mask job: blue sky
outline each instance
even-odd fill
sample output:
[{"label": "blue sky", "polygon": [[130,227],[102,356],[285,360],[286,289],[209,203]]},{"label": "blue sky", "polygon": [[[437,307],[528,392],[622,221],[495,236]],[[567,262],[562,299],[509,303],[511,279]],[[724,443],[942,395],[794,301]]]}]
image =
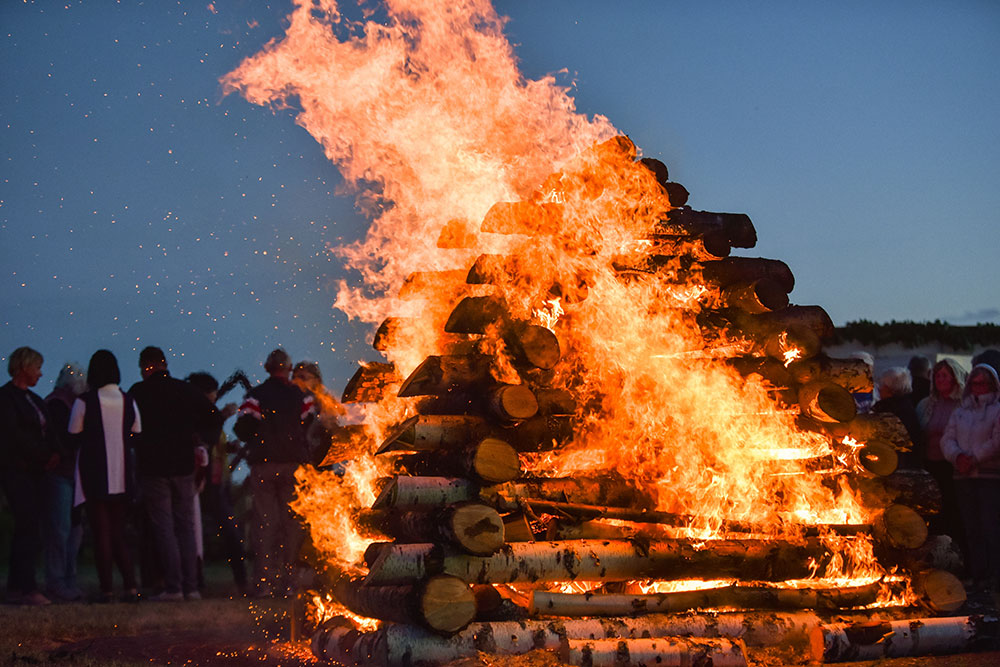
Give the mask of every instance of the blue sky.
[{"label": "blue sky", "polygon": [[[295,359],[318,359],[334,392],[342,388],[359,359],[375,359],[368,327],[350,323],[331,307],[342,266],[325,248],[358,238],[366,227],[348,197],[337,196],[339,177],[314,140],[285,112],[256,107],[235,95],[222,97],[218,79],[282,31],[287,2],[9,2],[0,4],[0,156],[0,356],[28,344],[46,355],[43,394],[63,360],[86,362],[93,350],[106,346],[120,357],[125,386],[138,379],[137,351],[150,343],[167,349],[175,375],[207,369],[222,379],[238,366],[261,378],[260,364],[269,349],[283,344]],[[1000,245],[1000,5],[993,2],[767,2],[552,2],[496,2],[527,78],[563,70],[581,113],[605,115],[648,155],[661,158],[690,193],[694,208],[749,213],[758,228],[758,248],[739,253],[783,259],[796,274],[795,303],[823,305],[839,325],[853,319],[943,319],[958,324],[1000,320],[998,249]]]}]

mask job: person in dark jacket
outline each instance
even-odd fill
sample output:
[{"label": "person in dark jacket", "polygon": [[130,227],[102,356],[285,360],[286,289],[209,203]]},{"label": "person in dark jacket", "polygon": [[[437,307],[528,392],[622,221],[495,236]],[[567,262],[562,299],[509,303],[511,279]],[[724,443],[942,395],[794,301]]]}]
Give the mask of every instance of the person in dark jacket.
[{"label": "person in dark jacket", "polygon": [[136,448],[140,490],[163,573],[164,590],[151,597],[155,601],[176,601],[201,598],[197,583],[197,561],[194,512],[195,492],[195,450],[201,440],[217,438],[222,421],[213,405],[189,383],[170,376],[164,354],[160,348],[149,346],[141,351],[138,362],[143,380],[130,387],[129,394],[135,399],[143,418],[143,433]]},{"label": "person in dark jacket", "polygon": [[82,539],[82,520],[80,508],[74,508],[76,458],[75,441],[68,432],[69,419],[73,403],[87,388],[85,369],[74,363],[66,363],[60,371],[53,390],[44,400],[49,411],[53,431],[60,443],[60,463],[55,469],[46,473],[46,497],[44,534],[44,550],[46,593],[52,598],[63,601],[74,601],[82,599],[83,594],[76,583],[76,563]]},{"label": "person in dark jacket", "polygon": [[913,444],[913,451],[899,455],[899,467],[904,468],[919,468],[926,456],[924,438],[915,406],[912,400],[912,379],[908,369],[901,367],[890,367],[880,374],[877,384],[880,399],[873,407],[873,413],[894,413],[903,424]]},{"label": "person in dark jacket", "polygon": [[59,465],[58,443],[54,436],[45,402],[29,388],[36,385],[42,374],[43,355],[29,347],[19,347],[8,357],[8,370],[12,380],[0,388],[0,482],[13,516],[13,530],[7,582],[7,599],[11,604],[42,605],[51,603],[38,589],[36,581],[36,567],[41,547],[41,524],[38,520],[38,509],[44,505],[44,474]]},{"label": "person in dark jacket", "polygon": [[99,350],[91,357],[87,371],[89,390],[74,401],[69,420],[68,433],[79,434],[77,463],[76,504],[87,503],[87,511],[94,538],[96,563],[100,588],[99,602],[113,602],[113,562],[117,565],[122,578],[126,601],[138,601],[138,591],[132,560],[125,537],[128,509],[135,491],[131,449],[131,437],[142,430],[139,412],[134,402],[119,389],[120,372],[116,357],[108,350]]},{"label": "person in dark jacket", "polygon": [[253,502],[252,519],[254,523],[254,554],[253,571],[255,595],[259,597],[288,595],[294,588],[293,567],[304,539],[303,529],[289,506],[294,497],[296,468],[309,461],[307,430],[315,414],[312,395],[299,389],[289,380],[292,367],[289,355],[280,348],[271,352],[263,365],[270,377],[247,393],[233,429],[248,449],[247,460],[251,467],[249,482]]}]

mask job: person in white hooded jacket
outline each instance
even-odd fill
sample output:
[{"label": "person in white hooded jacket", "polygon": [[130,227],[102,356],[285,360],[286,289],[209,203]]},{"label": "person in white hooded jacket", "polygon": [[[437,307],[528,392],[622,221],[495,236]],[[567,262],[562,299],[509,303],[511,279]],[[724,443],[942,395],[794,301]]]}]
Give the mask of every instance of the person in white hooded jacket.
[{"label": "person in white hooded jacket", "polygon": [[979,364],[969,373],[960,405],[953,411],[941,440],[941,449],[946,459],[953,464],[957,499],[969,542],[969,572],[977,589],[995,588],[1000,570],[1000,378],[991,366]]}]

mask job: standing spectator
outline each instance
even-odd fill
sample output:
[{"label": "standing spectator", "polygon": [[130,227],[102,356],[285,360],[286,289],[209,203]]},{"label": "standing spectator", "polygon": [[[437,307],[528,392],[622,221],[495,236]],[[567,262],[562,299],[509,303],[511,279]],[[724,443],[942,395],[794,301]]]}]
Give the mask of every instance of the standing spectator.
[{"label": "standing spectator", "polygon": [[908,369],[911,375],[912,385],[911,400],[915,406],[930,394],[932,378],[931,377],[931,365],[928,358],[922,355],[912,356],[908,363]]},{"label": "standing spectator", "polygon": [[137,447],[139,479],[144,506],[163,571],[164,590],[150,598],[156,601],[177,601],[185,599],[200,599],[197,583],[197,563],[194,513],[195,491],[195,451],[200,439],[211,439],[221,424],[213,405],[190,384],[170,376],[164,354],[160,348],[149,346],[140,351],[139,362],[142,380],[131,387],[129,393],[135,400],[143,416],[144,428]]},{"label": "standing spectator", "polygon": [[914,449],[899,456],[900,468],[919,468],[924,457],[924,440],[914,404],[911,398],[912,389],[910,373],[906,368],[892,367],[885,370],[878,378],[877,387],[880,398],[873,406],[873,413],[893,413],[900,419],[907,431]]},{"label": "standing spectator", "polygon": [[[873,387],[873,391],[865,392],[851,392],[855,402],[857,410],[857,414],[867,414],[871,412],[875,401],[875,393]],[[874,367],[874,359],[870,353],[863,351],[857,351],[850,355],[851,358],[858,359],[864,362],[868,367],[868,373],[872,375]]]},{"label": "standing spectator", "polygon": [[[82,599],[83,595],[76,582],[76,563],[82,536],[79,509],[73,507],[76,463],[75,441],[68,432],[70,412],[74,402],[87,388],[85,371],[76,363],[67,363],[61,369],[53,390],[45,399],[53,432],[60,442],[60,462],[57,468],[46,473],[45,541],[44,551],[46,586],[49,597],[64,601],[74,601]],[[74,531],[74,513],[76,518]]]},{"label": "standing spectator", "polygon": [[947,461],[941,447],[941,440],[951,415],[960,404],[967,373],[955,360],[944,358],[933,366],[931,394],[917,405],[917,412],[926,445],[923,466],[936,480],[942,493],[942,511],[939,517],[931,522],[934,532],[948,534],[953,538],[968,562],[968,552],[964,530],[957,502],[952,464]]},{"label": "standing spectator", "polygon": [[293,567],[304,539],[303,529],[289,506],[294,497],[295,470],[308,460],[309,454],[306,433],[314,415],[312,395],[302,391],[290,381],[291,361],[287,353],[279,348],[269,354],[263,366],[270,377],[249,391],[241,407],[234,431],[246,444],[251,472],[249,480],[253,504],[254,538],[254,562],[253,567],[255,595],[259,597],[288,595],[293,589]]},{"label": "standing spectator", "polygon": [[310,462],[318,465],[322,462],[330,448],[332,435],[340,428],[339,420],[347,415],[347,411],[323,384],[321,372],[317,362],[303,361],[295,364],[292,374],[292,381],[299,388],[313,397],[317,417],[312,423],[307,433],[310,452]]},{"label": "standing spectator", "polygon": [[[215,443],[209,443],[209,464],[202,497],[204,501],[202,506],[221,537],[225,551],[239,595],[245,595],[247,584],[243,542],[239,528],[235,518],[235,511],[230,495],[230,470],[227,460],[229,442],[220,429],[218,438]],[[218,396],[218,383],[211,374],[200,372],[189,375],[186,380],[201,391],[211,403],[215,403]],[[220,413],[223,419],[227,419],[238,411],[235,403],[229,403],[224,406]]]},{"label": "standing spectator", "polygon": [[13,351],[8,360],[8,371],[12,379],[0,388],[0,482],[13,515],[13,531],[7,583],[7,599],[9,603],[29,605],[45,605],[51,602],[38,590],[35,571],[41,546],[41,527],[37,513],[44,504],[45,473],[54,469],[59,463],[58,444],[53,436],[45,402],[29,388],[36,385],[42,374],[43,355],[29,347],[20,347]]},{"label": "standing spectator", "polygon": [[70,414],[68,430],[70,434],[80,434],[77,464],[76,504],[86,503],[95,543],[95,558],[99,581],[101,602],[113,602],[112,563],[116,563],[123,580],[126,600],[138,601],[138,593],[133,565],[125,535],[126,520],[129,502],[134,492],[134,472],[129,448],[131,436],[142,431],[139,412],[134,402],[119,389],[120,371],[115,356],[109,350],[98,350],[91,358],[87,371],[89,390],[75,400]]},{"label": "standing spectator", "polygon": [[953,411],[941,440],[941,447],[946,459],[954,465],[955,485],[958,502],[967,535],[970,555],[969,569],[973,578],[973,584],[979,592],[995,587],[997,574],[1000,569],[1000,381],[995,370],[986,363],[974,367],[968,377],[960,405]]}]

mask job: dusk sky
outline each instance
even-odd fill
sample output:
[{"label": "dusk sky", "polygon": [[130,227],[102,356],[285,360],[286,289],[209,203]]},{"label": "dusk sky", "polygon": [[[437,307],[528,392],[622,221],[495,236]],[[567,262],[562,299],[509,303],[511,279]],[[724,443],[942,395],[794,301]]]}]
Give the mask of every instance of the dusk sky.
[{"label": "dusk sky", "polygon": [[[290,1],[101,2],[0,2],[0,134],[4,167],[0,188],[0,356],[28,344],[46,356],[39,393],[47,393],[62,361],[86,363],[94,349],[109,348],[119,357],[125,388],[138,379],[137,354],[147,344],[164,348],[175,376],[208,369],[221,381],[237,367],[262,380],[261,363],[269,350],[282,344],[295,359],[317,360],[333,393],[339,393],[360,359],[379,359],[370,347],[371,325],[352,323],[332,306],[344,267],[327,249],[360,238],[367,227],[350,196],[338,196],[341,178],[316,141],[293,121],[294,111],[257,107],[236,94],[224,96],[218,80],[283,32]],[[495,2],[526,78],[557,72],[585,115],[603,114],[645,154],[663,160],[697,209],[748,213],[757,227],[759,245],[738,254],[782,259],[797,277],[792,302],[823,305],[838,325],[857,319],[1000,323],[1000,4],[992,1],[900,2]]]}]

